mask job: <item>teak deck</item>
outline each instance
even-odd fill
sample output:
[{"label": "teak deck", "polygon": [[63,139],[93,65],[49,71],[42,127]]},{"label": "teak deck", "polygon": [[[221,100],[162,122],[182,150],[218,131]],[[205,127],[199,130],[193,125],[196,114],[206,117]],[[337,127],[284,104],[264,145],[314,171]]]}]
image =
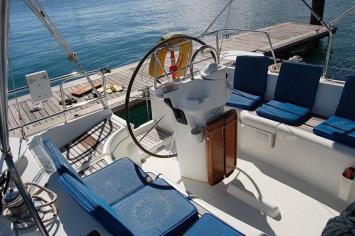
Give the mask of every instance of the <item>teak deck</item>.
[{"label": "teak deck", "polygon": [[108,164],[106,160],[101,157],[103,149],[103,145],[109,136],[115,131],[121,127],[110,120],[104,120],[95,126],[85,133],[81,135],[70,143],[65,146],[61,149],[62,154],[64,155],[76,170],[78,170],[79,174],[84,177],[89,175],[104,167]]},{"label": "teak deck", "polygon": [[[20,96],[18,100],[21,107],[17,107],[16,99],[9,100],[9,118],[10,136],[21,136],[19,116],[19,109],[22,119],[22,123],[34,123],[29,125],[24,125],[24,132],[26,136],[45,130],[53,126],[64,122],[64,115],[60,114],[49,118],[45,118],[63,110],[62,106],[58,104],[61,99],[60,93],[58,88],[54,88],[53,91],[54,96],[47,101],[43,103],[43,109],[35,112],[29,112],[32,106],[32,102],[29,95]],[[327,36],[328,34],[325,28],[321,26],[304,24],[291,22],[287,22],[261,29],[259,30],[269,32],[276,55],[284,55],[302,50],[307,50],[315,44],[318,40]],[[270,48],[265,34],[257,33],[244,33],[228,38],[223,41],[223,50],[238,50],[258,52],[262,52],[266,54],[270,54]],[[133,73],[136,63],[114,69],[108,75],[106,73],[107,83],[121,85],[126,88]],[[67,112],[68,119],[84,115],[101,108],[102,106],[96,102],[91,104],[76,108]],[[125,91],[108,94],[108,102],[110,107],[115,111],[123,109]],[[78,87],[87,85],[82,79],[68,83],[65,87],[68,94]],[[136,79],[134,90],[138,91],[147,86],[152,86],[152,80],[143,81]],[[83,101],[89,97],[92,97],[92,93],[78,99],[78,102]],[[214,42],[210,45],[214,45]]]}]

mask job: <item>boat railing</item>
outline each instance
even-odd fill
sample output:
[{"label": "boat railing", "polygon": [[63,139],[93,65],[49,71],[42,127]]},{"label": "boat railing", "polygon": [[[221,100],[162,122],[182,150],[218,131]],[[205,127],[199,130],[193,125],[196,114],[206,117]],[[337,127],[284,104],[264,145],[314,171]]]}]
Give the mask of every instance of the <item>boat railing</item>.
[{"label": "boat railing", "polygon": [[[101,76],[103,91],[102,93],[95,93],[97,96],[82,102],[76,104],[71,106],[68,108],[65,101],[65,95],[64,84],[69,81],[70,81],[69,78],[65,78],[61,80],[60,85],[60,93],[62,101],[63,111],[65,119],[65,122],[67,122],[67,112],[70,107],[70,110],[86,105],[86,104],[98,101],[103,101],[102,106],[103,104],[103,108],[107,108],[108,106],[106,90],[106,84],[105,69],[101,69],[97,74],[100,74]],[[92,83],[88,83],[92,86],[92,90],[93,89],[95,88]],[[87,77],[89,76],[86,72],[86,75],[82,75],[83,77]]]},{"label": "boat railing", "polygon": [[[328,40],[326,53],[324,66],[323,73],[323,78],[330,80],[328,72],[333,41],[333,34],[336,29],[335,24],[349,14],[355,9],[355,5],[348,9],[337,17],[331,21],[327,24],[317,13],[310,5],[306,0],[300,0],[306,7],[310,11],[311,15],[317,19],[323,27],[325,27],[328,33]],[[225,6],[218,14],[203,32],[201,36],[216,34],[216,43],[217,51],[220,52],[221,46],[219,46],[219,37],[220,32],[223,32],[222,39],[232,33],[226,34],[225,35],[225,31],[243,31],[248,32],[264,33],[268,39],[270,45],[270,49],[275,63],[276,59],[272,45],[269,33],[267,32],[255,30],[233,29],[222,29],[212,32],[208,32],[211,27],[216,23],[217,19],[219,19],[225,11],[229,11],[226,20],[226,26],[229,19],[230,11],[232,4],[235,0],[230,0]]]},{"label": "boat railing", "polygon": [[301,0],[315,18],[319,21],[321,25],[325,27],[328,33],[328,41],[326,55],[323,73],[323,78],[328,79],[328,73],[330,57],[331,52],[333,43],[333,31],[335,30],[334,25],[330,24],[327,24],[323,19],[323,18],[318,15],[314,10],[305,0]]},{"label": "boat railing", "polygon": [[[274,63],[276,65],[277,61],[274,49],[272,43],[271,38],[269,33],[265,31],[248,29],[232,28],[223,28],[221,29],[217,29],[217,30],[206,33],[205,33],[201,36],[210,36],[215,35],[215,40],[216,48],[219,58],[223,45],[223,39],[231,37],[231,36],[240,33],[238,32],[242,32],[257,33],[262,34],[266,37],[270,47],[270,52],[271,52]],[[221,42],[220,44],[220,40],[222,40]]]},{"label": "boat railing", "polygon": [[[108,106],[107,96],[106,89],[106,78],[105,73],[108,71],[106,67],[102,69],[88,71],[84,76],[82,73],[76,72],[54,78],[50,80],[51,85],[54,87],[59,85],[59,89],[62,106],[62,110],[54,113],[47,116],[42,117],[30,122],[23,123],[19,126],[13,127],[10,131],[30,125],[49,118],[59,115],[64,114],[64,118],[66,123],[68,121],[67,112],[76,108],[81,107],[87,104],[96,102],[102,100],[104,101],[103,108],[107,108]],[[103,92],[98,94],[98,96],[91,98],[73,105],[67,106],[65,100],[65,96],[66,96],[64,87],[65,83],[80,79],[83,79],[88,76],[92,76],[94,75],[100,75],[102,82]],[[8,95],[11,97],[13,96],[17,97],[17,94],[24,93],[29,90],[29,86],[27,85],[22,87],[13,89],[8,91]]]},{"label": "boat railing", "polygon": [[[70,81],[78,79],[83,78],[83,75],[78,72],[72,72],[72,73],[60,76],[53,78],[50,79],[50,83],[54,85],[55,86],[59,84],[62,80],[70,80]],[[15,95],[17,93],[22,93],[26,91],[28,91],[29,87],[30,86],[26,85],[21,87],[11,89],[8,91],[8,95],[11,96]],[[93,71],[88,71],[87,73],[89,76],[96,75],[101,72],[99,71],[101,70],[91,70]]]}]

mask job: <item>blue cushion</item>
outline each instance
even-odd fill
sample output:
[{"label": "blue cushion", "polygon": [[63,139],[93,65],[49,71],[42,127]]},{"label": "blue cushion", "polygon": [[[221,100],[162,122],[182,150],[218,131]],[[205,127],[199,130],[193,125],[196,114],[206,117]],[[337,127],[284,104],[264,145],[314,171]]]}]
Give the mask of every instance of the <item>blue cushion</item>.
[{"label": "blue cushion", "polygon": [[203,235],[214,236],[242,236],[245,235],[236,230],[232,228],[228,225],[213,216],[209,214],[205,214],[183,235],[188,236],[199,236]]},{"label": "blue cushion", "polygon": [[229,106],[247,110],[255,110],[255,109],[262,101],[262,97],[255,95],[250,94],[239,90],[233,90],[230,98],[226,105]]},{"label": "blue cushion", "polygon": [[81,207],[85,210],[99,222],[110,232],[115,235],[133,235],[119,220],[117,214],[113,210],[111,206],[106,203],[92,191],[84,184],[79,180],[68,173],[63,172],[59,179],[60,183],[66,191],[69,194],[78,202]]},{"label": "blue cushion", "polygon": [[110,205],[112,205],[141,188],[149,182],[149,176],[133,162],[128,158],[123,158],[114,162],[108,166],[83,179],[83,182],[88,186],[98,195],[106,202]]},{"label": "blue cushion", "polygon": [[303,107],[311,109],[314,103],[316,94],[318,87],[320,78],[322,74],[322,68],[319,66],[302,63],[294,62],[284,62],[281,67],[276,87],[274,96],[274,100],[286,103],[291,103]]},{"label": "blue cushion", "polygon": [[261,107],[256,110],[257,114],[260,116],[273,120],[287,124],[294,125],[299,125],[305,122],[310,116],[310,109],[304,107],[293,105],[295,104],[279,102],[274,100],[271,100],[271,101],[265,104]]},{"label": "blue cushion", "polygon": [[158,179],[131,195],[123,199],[113,206],[122,223],[132,230],[133,235],[142,235],[146,236],[153,235],[177,235],[182,233],[194,223],[198,219],[197,210],[187,199],[162,179],[158,178]]},{"label": "blue cushion", "polygon": [[314,126],[313,132],[318,135],[334,141],[340,142],[351,146],[355,147],[355,121],[343,118],[336,116],[331,116],[330,118],[315,127]]},{"label": "blue cushion", "polygon": [[267,75],[268,67],[271,63],[271,61],[268,57],[262,56],[237,56],[236,61],[234,79],[234,88],[248,93],[263,96],[265,92],[266,86]]},{"label": "blue cushion", "polygon": [[81,178],[72,166],[68,161],[62,154],[54,142],[50,138],[47,138],[43,139],[42,143],[51,159],[52,159],[54,165],[59,174],[65,173],[68,173],[79,180],[81,180]]},{"label": "blue cushion", "polygon": [[351,120],[355,120],[355,111],[354,107],[355,101],[355,75],[350,75],[352,76],[347,77],[347,79],[344,87],[343,90],[335,115],[341,117],[346,118]]}]

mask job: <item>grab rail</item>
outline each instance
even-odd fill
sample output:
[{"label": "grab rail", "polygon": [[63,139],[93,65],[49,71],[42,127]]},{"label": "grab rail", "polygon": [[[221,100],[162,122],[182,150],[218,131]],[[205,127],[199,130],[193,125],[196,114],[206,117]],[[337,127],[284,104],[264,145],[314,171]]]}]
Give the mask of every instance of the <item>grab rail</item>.
[{"label": "grab rail", "polygon": [[[60,83],[59,86],[60,95],[62,104],[63,110],[35,120],[36,121],[31,121],[12,128],[11,127],[10,131],[26,126],[30,125],[49,118],[62,114],[64,114],[65,122],[67,122],[67,112],[74,109],[85,105],[91,103],[98,101],[104,101],[103,107],[104,109],[108,107],[107,95],[106,90],[106,78],[105,74],[109,70],[106,68],[102,68],[104,69],[95,70],[87,72],[86,76],[80,73],[76,72],[51,79],[50,82],[52,84],[56,83]],[[100,93],[98,96],[76,104],[69,107],[65,104],[65,98],[64,83],[72,81],[78,79],[83,79],[87,76],[98,75],[100,73],[102,82],[103,89],[103,93]],[[8,95],[16,95],[16,93],[28,90],[29,86],[27,85],[25,86],[8,91]]]},{"label": "grab rail", "polygon": [[326,80],[328,76],[328,70],[330,58],[331,48],[332,50],[333,38],[333,32],[334,28],[329,24],[326,23],[313,9],[305,0],[301,0],[304,4],[309,10],[314,17],[326,28],[329,35],[328,40],[327,50],[326,53],[326,58],[323,72],[323,76]]},{"label": "grab rail", "polygon": [[[98,72],[101,74],[101,78],[102,82],[104,96],[103,97],[101,93],[96,93],[98,97],[96,99],[95,97],[87,100],[78,104],[71,106],[74,107],[79,107],[87,104],[91,102],[99,100],[102,101],[103,108],[105,109],[108,107],[106,95],[106,78],[104,74],[104,69],[102,69]],[[67,117],[66,113],[67,111],[67,107],[65,102],[65,98],[64,83],[68,81],[70,79],[66,78],[62,80],[61,79],[60,88],[60,93],[62,101],[63,111],[65,119],[65,122],[67,122]],[[87,74],[83,76],[86,78],[89,76]],[[93,84],[90,85],[94,88]]]},{"label": "grab rail", "polygon": [[[211,35],[216,34],[216,49],[219,57],[221,52],[222,44],[219,47],[219,34],[222,30],[224,32],[227,31],[231,31],[246,32],[261,33],[265,35],[267,39],[270,46],[270,50],[273,58],[274,64],[277,64],[277,60],[275,54],[274,49],[272,45],[270,34],[268,32],[259,30],[244,29],[232,28],[222,28],[224,29],[220,29],[207,33],[206,33],[201,36],[207,36]],[[223,34],[225,33],[223,33],[222,38],[224,37],[228,37],[234,33]]]},{"label": "grab rail", "polygon": [[[54,79],[50,79],[50,83],[52,84],[60,82],[63,80],[73,80],[83,78],[85,77],[78,72],[74,72],[69,74],[68,74],[53,78]],[[27,85],[21,87],[13,89],[8,91],[8,95],[12,95],[29,89],[29,86]],[[99,71],[101,70],[91,70],[93,71],[88,71],[87,74],[89,76],[95,75],[101,72]]]}]

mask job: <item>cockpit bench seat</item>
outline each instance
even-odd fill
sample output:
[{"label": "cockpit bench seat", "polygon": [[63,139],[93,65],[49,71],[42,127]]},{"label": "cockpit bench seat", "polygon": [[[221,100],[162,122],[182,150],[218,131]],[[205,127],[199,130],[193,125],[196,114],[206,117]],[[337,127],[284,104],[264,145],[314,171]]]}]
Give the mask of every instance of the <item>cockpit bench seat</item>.
[{"label": "cockpit bench seat", "polygon": [[140,168],[136,165],[128,158],[122,158],[119,160],[112,163],[104,168],[85,178],[81,178],[68,161],[60,152],[52,140],[47,138],[42,141],[43,145],[52,158],[55,167],[59,174],[68,173],[91,188],[93,191],[109,204],[113,204],[117,202],[132,193],[141,188],[146,184],[151,181],[149,176]]},{"label": "cockpit bench seat", "polygon": [[350,75],[346,80],[339,103],[335,112],[335,115],[330,117],[325,121],[314,128],[313,131],[315,134],[331,140],[345,144],[350,146],[355,147],[355,110],[354,106],[355,100],[355,75]]},{"label": "cockpit bench seat", "polygon": [[114,162],[102,169],[82,179],[83,182],[89,187],[108,204],[112,205],[123,199],[133,193],[142,188],[153,180],[148,175],[132,161],[126,157]]},{"label": "cockpit bench seat", "polygon": [[325,121],[314,128],[313,131],[315,134],[331,140],[346,144],[355,147],[355,121],[336,116],[332,116]]},{"label": "cockpit bench seat", "polygon": [[271,63],[271,61],[268,57],[264,56],[238,56],[236,60],[233,89],[229,100],[226,105],[232,107],[251,111],[256,109],[262,103],[266,88],[266,83],[267,77],[268,67]]},{"label": "cockpit bench seat", "polygon": [[276,86],[274,97],[273,99],[256,110],[256,112],[259,116],[276,121],[295,126],[303,124],[306,120],[310,118],[312,108],[315,100],[320,78],[322,72],[321,67],[304,63],[290,62],[287,61],[282,64]]},{"label": "cockpit bench seat", "polygon": [[292,125],[299,125],[305,122],[310,118],[311,114],[311,113],[310,109],[300,106],[295,105],[291,103],[275,101],[276,100],[271,100],[258,109],[257,108],[257,113],[258,115],[268,119]]},{"label": "cockpit bench seat", "polygon": [[130,229],[133,235],[180,235],[184,232],[196,222],[198,218],[197,210],[194,205],[187,200],[187,199],[164,180],[158,177],[156,180],[134,193],[115,204],[112,207],[120,220],[126,227]]},{"label": "cockpit bench seat", "polygon": [[198,212],[194,205],[188,201],[185,197],[161,178],[152,181],[148,175],[128,158],[123,158],[114,162],[106,167],[85,178],[81,178],[61,153],[54,143],[49,139],[44,139],[42,143],[53,162],[59,176],[59,182],[67,193],[87,212],[99,222],[106,230],[115,235],[174,235],[181,234],[187,230],[198,218]]},{"label": "cockpit bench seat", "polygon": [[228,106],[246,110],[254,110],[262,103],[263,99],[261,96],[255,95],[238,90],[233,89],[230,97],[226,105]]},{"label": "cockpit bench seat", "polygon": [[206,213],[183,235],[186,236],[199,236],[203,235],[214,236],[241,236],[245,235],[241,233],[215,217],[210,214]]}]

